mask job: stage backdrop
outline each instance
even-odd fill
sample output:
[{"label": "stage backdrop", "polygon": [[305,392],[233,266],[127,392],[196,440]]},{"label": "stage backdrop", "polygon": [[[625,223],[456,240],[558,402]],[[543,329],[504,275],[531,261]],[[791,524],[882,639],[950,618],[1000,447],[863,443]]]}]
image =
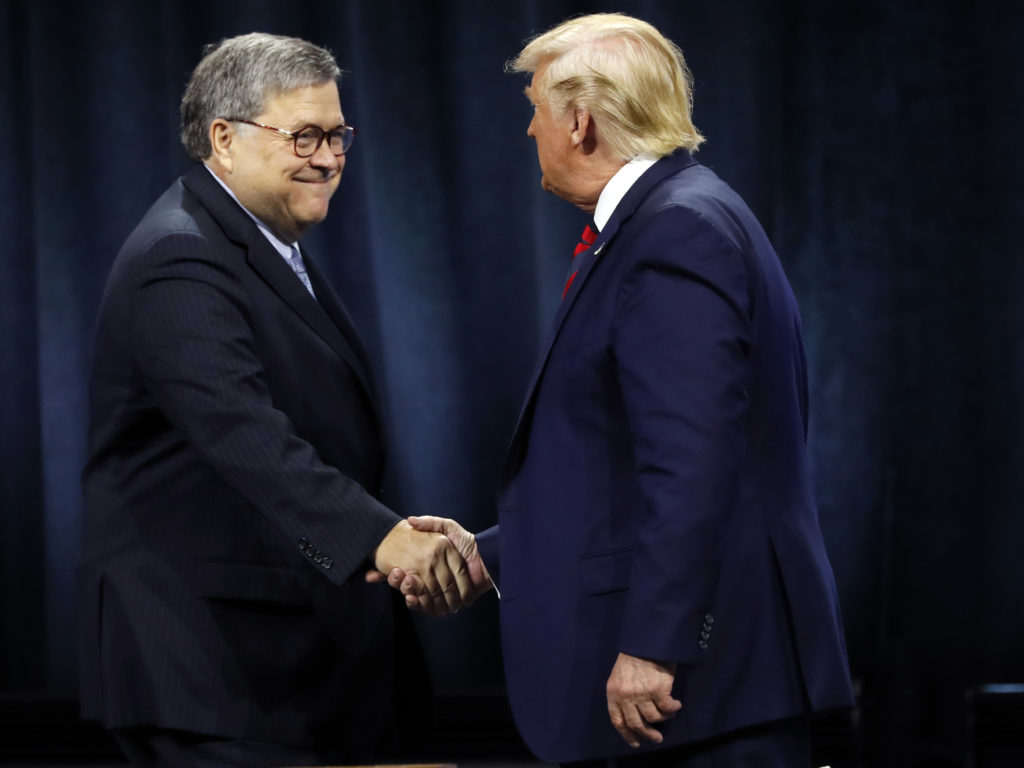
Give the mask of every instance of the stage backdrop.
[{"label": "stage backdrop", "polygon": [[[495,479],[524,389],[559,296],[567,259],[585,216],[540,189],[523,79],[502,72],[525,38],[573,14],[619,9],[646,18],[682,46],[696,76],[696,121],[709,140],[698,156],[746,197],[777,246],[802,306],[811,376],[811,443],[822,524],[837,575],[871,754],[883,765],[956,759],[962,746],[963,688],[975,682],[1024,679],[1024,475],[1022,461],[1024,163],[1021,158],[1024,6],[1018,3],[779,0],[432,2],[385,0],[317,3],[187,0],[58,2],[6,0],[0,4],[0,426],[0,688],[75,691],[73,594],[80,521],[79,475],[85,456],[86,384],[92,326],[106,274],[120,244],[153,200],[187,165],[177,137],[177,101],[205,42],[254,30],[302,36],[332,49],[347,73],[342,86],[343,111],[359,132],[330,215],[305,241],[348,304],[369,345],[385,394],[392,446],[388,500],[402,513],[453,515],[475,530],[493,523]],[[422,626],[439,689],[452,692],[501,686],[495,599],[443,622]]]}]

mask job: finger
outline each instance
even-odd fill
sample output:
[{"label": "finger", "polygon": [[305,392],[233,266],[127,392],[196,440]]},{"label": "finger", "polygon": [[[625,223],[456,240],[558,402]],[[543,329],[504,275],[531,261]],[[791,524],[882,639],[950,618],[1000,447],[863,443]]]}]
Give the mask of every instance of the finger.
[{"label": "finger", "polygon": [[644,723],[651,724],[661,722],[663,718],[659,710],[652,701],[648,699],[637,703],[637,710]]},{"label": "finger", "polygon": [[441,600],[444,604],[446,611],[454,613],[462,607],[463,600],[456,577],[449,568],[446,555],[435,564],[434,571],[440,591]]},{"label": "finger", "polygon": [[638,708],[640,715],[645,723],[653,725],[673,717],[675,713],[664,713],[656,706],[654,702],[648,699],[639,703]]},{"label": "finger", "polygon": [[414,611],[422,612],[421,604],[418,597],[407,593],[404,597],[407,608]]},{"label": "finger", "polygon": [[[435,581],[437,589],[431,589],[432,595],[444,602],[446,612],[454,612],[461,608],[463,602],[456,578],[448,564],[448,559],[454,549],[452,544],[445,536],[438,536],[435,541],[431,559],[432,565],[430,571]],[[461,564],[461,558],[456,551],[453,559]]]},{"label": "finger", "polygon": [[639,740],[630,728],[626,725],[626,720],[621,707],[615,702],[609,699],[608,706],[609,715],[612,725],[629,746],[636,749],[640,744]]},{"label": "finger", "polygon": [[629,703],[622,708],[626,726],[632,733],[635,739],[645,739],[659,744],[662,740],[662,734],[647,722],[642,715],[640,710],[636,704]]},{"label": "finger", "polygon": [[682,707],[682,702],[672,697],[669,691],[664,691],[655,695],[652,703],[657,708],[661,715],[663,720],[667,720],[674,716]]},{"label": "finger", "polygon": [[417,577],[412,588],[409,587],[410,582],[414,577],[407,576],[406,581],[403,583],[402,592],[406,606],[410,609],[420,613],[426,616],[432,617],[440,615],[435,599],[431,595],[425,588],[422,583]]},{"label": "finger", "polygon": [[461,606],[468,605],[476,596],[477,588],[463,557],[454,547],[450,547],[445,554],[446,561],[449,571],[453,576]]},{"label": "finger", "polygon": [[424,586],[424,593],[428,594],[436,600],[439,599],[443,600],[443,587],[438,578],[437,568],[431,567],[420,575]]},{"label": "finger", "polygon": [[364,578],[367,583],[379,583],[385,580],[385,575],[376,569],[373,569],[366,572]]},{"label": "finger", "polygon": [[417,573],[417,578],[421,580],[422,586],[416,593],[420,597],[421,612],[429,616],[441,616],[449,611],[443,588],[438,580],[437,568],[429,568],[421,573]]},{"label": "finger", "polygon": [[400,589],[404,580],[406,579],[406,574],[401,568],[395,568],[391,570],[387,576],[387,584],[393,588]]},{"label": "finger", "polygon": [[398,587],[403,595],[411,595],[415,597],[428,593],[428,589],[420,578],[414,574],[406,574]]}]

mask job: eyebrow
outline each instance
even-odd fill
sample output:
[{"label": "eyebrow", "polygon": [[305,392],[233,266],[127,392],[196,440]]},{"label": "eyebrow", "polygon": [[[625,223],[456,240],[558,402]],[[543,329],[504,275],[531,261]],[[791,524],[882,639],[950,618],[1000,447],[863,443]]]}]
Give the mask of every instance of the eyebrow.
[{"label": "eyebrow", "polygon": [[347,125],[344,121],[329,128],[325,128],[317,123],[311,122],[306,122],[302,123],[291,131],[295,133],[300,132],[310,127],[315,127],[321,130],[328,132],[342,128]]}]

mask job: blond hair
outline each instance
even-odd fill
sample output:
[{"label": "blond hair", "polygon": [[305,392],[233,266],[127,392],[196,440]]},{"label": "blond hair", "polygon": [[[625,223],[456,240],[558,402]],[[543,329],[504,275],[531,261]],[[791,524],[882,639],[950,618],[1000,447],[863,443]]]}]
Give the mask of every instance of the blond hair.
[{"label": "blond hair", "polygon": [[557,113],[584,108],[595,118],[604,139],[619,158],[626,161],[640,155],[663,157],[682,147],[693,153],[705,139],[692,123],[692,78],[680,48],[648,23],[622,14],[593,14],[569,20],[530,40],[517,57],[506,65],[507,71],[532,73],[547,65],[533,99],[547,101]]}]

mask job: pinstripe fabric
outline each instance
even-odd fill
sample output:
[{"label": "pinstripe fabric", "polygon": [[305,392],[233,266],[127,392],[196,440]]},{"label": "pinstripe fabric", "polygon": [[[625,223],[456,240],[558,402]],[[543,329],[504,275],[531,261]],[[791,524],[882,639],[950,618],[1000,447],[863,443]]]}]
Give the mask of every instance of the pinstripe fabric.
[{"label": "pinstripe fabric", "polygon": [[113,265],[97,324],[91,387],[90,457],[83,476],[86,509],[80,570],[83,713],[112,727],[144,724],[287,743],[352,743],[355,754],[381,734],[389,721],[395,604],[388,590],[361,582],[365,559],[399,518],[377,500],[385,453],[365,351],[344,308],[312,264],[307,264],[318,302],[245,214],[199,165],[163,194],[126,242]]}]

